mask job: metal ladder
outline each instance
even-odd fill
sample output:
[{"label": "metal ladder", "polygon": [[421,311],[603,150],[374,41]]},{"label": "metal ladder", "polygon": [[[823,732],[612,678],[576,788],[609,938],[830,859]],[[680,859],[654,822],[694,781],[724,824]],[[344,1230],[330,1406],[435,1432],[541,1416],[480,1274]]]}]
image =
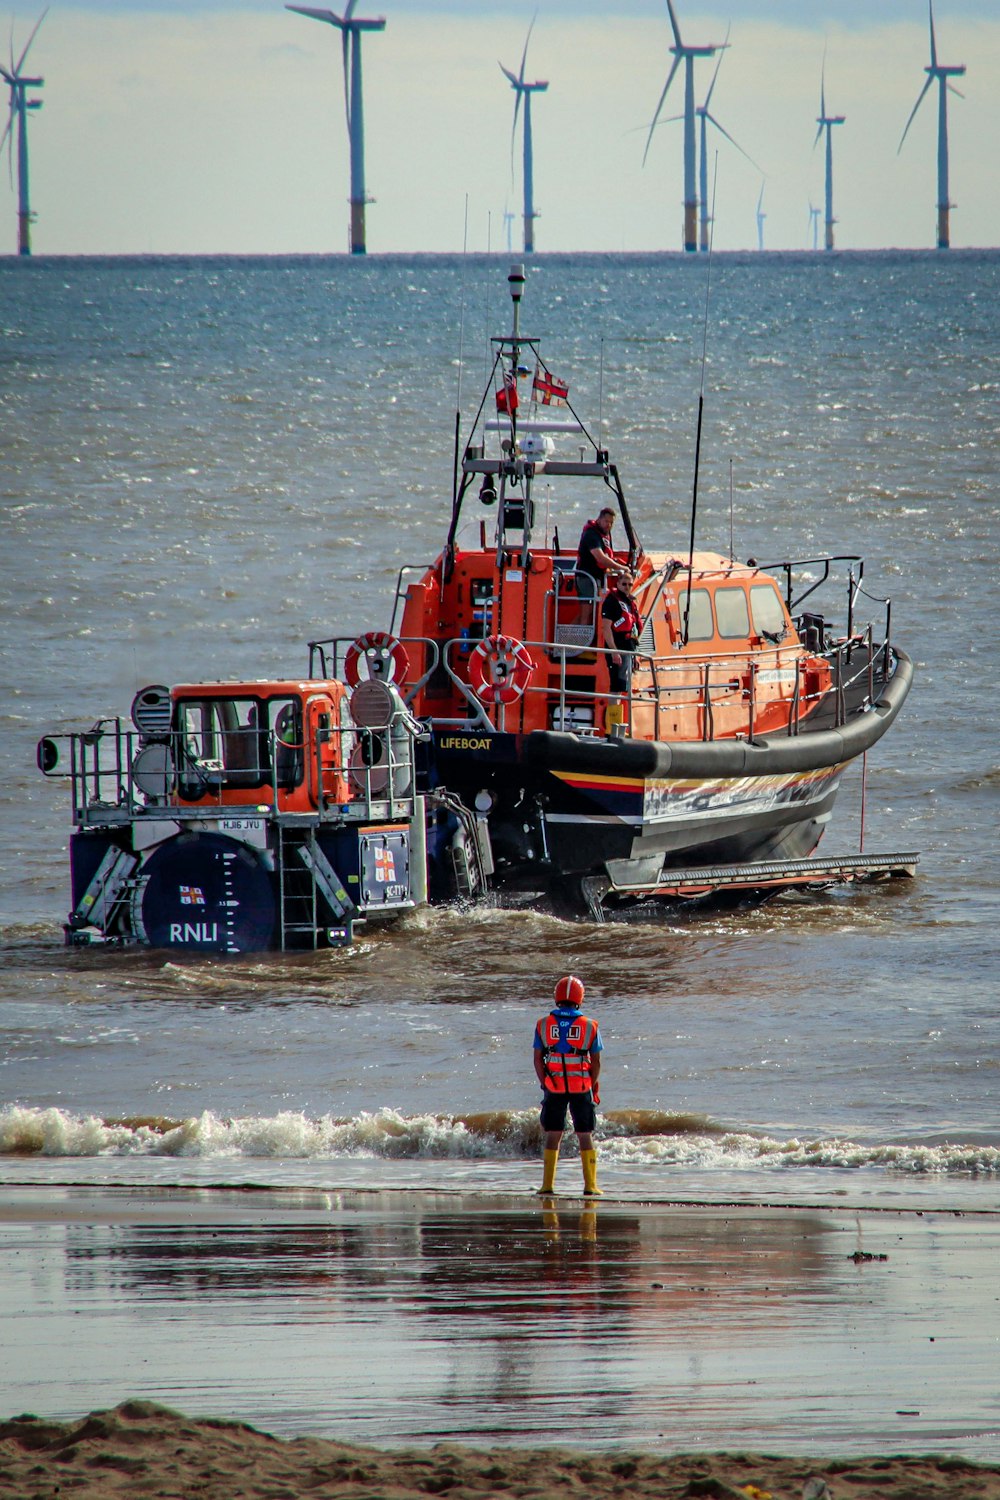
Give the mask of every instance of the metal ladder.
[{"label": "metal ladder", "polygon": [[[337,872],[318,845],[313,827],[305,831],[280,823],[278,856],[280,944],[283,951],[289,947],[320,947],[320,935],[331,924],[321,919],[320,904],[322,898],[328,907],[334,923],[348,923],[354,911],[354,904]],[[308,942],[298,941],[305,934]]]}]

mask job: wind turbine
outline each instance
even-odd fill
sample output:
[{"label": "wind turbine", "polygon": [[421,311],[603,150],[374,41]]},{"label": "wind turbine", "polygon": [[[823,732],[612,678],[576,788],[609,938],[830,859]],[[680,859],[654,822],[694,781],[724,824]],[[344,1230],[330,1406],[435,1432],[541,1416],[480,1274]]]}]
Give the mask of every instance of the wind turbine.
[{"label": "wind turbine", "polygon": [[525,69],[528,46],[535,21],[533,17],[527,35],[518,76],[499,63],[499,66],[516,93],[511,140],[512,159],[518,118],[522,97],[524,102],[523,142],[523,224],[524,252],[529,254],[534,251],[534,220],[537,215],[534,208],[533,189],[533,155],[531,113],[531,93],[547,91],[549,85],[547,81],[525,82]]},{"label": "wind turbine", "polygon": [[9,71],[0,65],[0,74],[8,85],[10,95],[8,120],[0,141],[0,150],[6,140],[11,164],[16,120],[18,176],[18,255],[31,255],[30,226],[34,216],[30,208],[27,111],[41,109],[42,100],[27,98],[27,90],[42,87],[45,79],[38,77],[25,77],[21,71],[35,36],[47,13],[47,7],[36,23],[16,64],[13,57],[13,44],[11,46]]},{"label": "wind turbine", "polygon": [[938,140],[938,156],[937,249],[950,248],[950,212],[947,109],[947,95],[949,90],[963,97],[948,81],[950,77],[963,76],[966,71],[965,65],[946,66],[938,63],[933,15],[932,0],[929,0],[930,46],[930,64],[924,69],[928,76],[907,123],[900,142],[899,152],[921,103],[936,79],[939,85]]},{"label": "wind turbine", "polygon": [[[711,113],[709,107],[722,62],[721,48],[720,55],[704,102],[697,110],[700,132],[700,249],[706,253],[709,248],[709,226],[711,219],[708,203],[708,171],[707,126],[709,122],[759,171],[761,170],[749,155]],[[728,29],[723,49],[728,48]]]},{"label": "wind turbine", "polygon": [[813,205],[810,200],[809,208],[810,220],[810,226],[812,237],[812,247],[814,251],[818,250],[818,222],[821,214],[821,210]]},{"label": "wind turbine", "polygon": [[344,16],[337,16],[331,11],[286,3],[285,9],[334,25],[342,33],[342,43],[346,116],[350,151],[350,253],[366,254],[365,205],[373,200],[367,195],[365,186],[361,38],[363,32],[383,31],[386,26],[385,18],[357,19],[352,15],[358,0],[348,0]]},{"label": "wind turbine", "polygon": [[764,184],[762,183],[758,200],[756,212],[756,216],[758,240],[758,250],[763,252],[764,246],[764,222],[766,218],[766,214],[762,211],[762,207],[764,192]]},{"label": "wind turbine", "polygon": [[667,7],[676,44],[669,49],[674,58],[650,127],[643,159],[644,164],[667,92],[681,64],[685,66],[684,143],[684,221],[683,240],[685,252],[697,252],[697,214],[698,204],[695,182],[695,136],[694,63],[696,58],[713,56],[727,45],[687,46],[683,43],[672,1],[667,0]]},{"label": "wind turbine", "polygon": [[832,135],[832,127],[845,122],[846,116],[831,116],[827,114],[825,102],[825,62],[821,79],[821,113],[817,120],[818,128],[814,143],[814,148],[819,141],[824,129],[826,130],[825,199],[825,249],[831,252],[834,248],[834,227],[832,182],[833,178]]}]

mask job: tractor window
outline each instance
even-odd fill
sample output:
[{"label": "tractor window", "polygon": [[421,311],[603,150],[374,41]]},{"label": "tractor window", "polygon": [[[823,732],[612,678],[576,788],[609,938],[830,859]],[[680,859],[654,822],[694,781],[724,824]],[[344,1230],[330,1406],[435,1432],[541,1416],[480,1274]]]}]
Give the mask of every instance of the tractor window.
[{"label": "tractor window", "polygon": [[261,741],[260,708],[256,699],[211,698],[181,701],[177,711],[177,728],[183,762],[203,780],[209,775],[211,787],[255,786],[270,778],[266,740]]},{"label": "tractor window", "polygon": [[266,705],[269,727],[274,736],[275,756],[275,773],[278,786],[288,789],[294,787],[302,780],[304,765],[303,727],[301,703],[295,699],[276,699],[268,700]]}]

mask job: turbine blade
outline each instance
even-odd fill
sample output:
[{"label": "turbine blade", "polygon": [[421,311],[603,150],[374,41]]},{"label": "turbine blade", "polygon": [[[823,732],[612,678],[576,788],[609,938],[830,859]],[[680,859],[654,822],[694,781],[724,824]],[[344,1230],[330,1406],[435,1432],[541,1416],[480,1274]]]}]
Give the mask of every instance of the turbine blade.
[{"label": "turbine blade", "polygon": [[757,171],[762,172],[762,170],[750,155],[739,144],[734,138],[718,121],[715,117],[706,111],[706,117],[741,154],[755,167]]},{"label": "turbine blade", "polygon": [[682,49],[683,45],[675,12],[673,7],[672,0],[667,0],[667,5],[671,24],[677,47]]},{"label": "turbine blade", "polygon": [[515,80],[515,104],[512,121],[511,144],[511,182],[513,187],[515,171],[515,151],[517,126],[522,95],[522,86]]},{"label": "turbine blade", "polygon": [[660,112],[671,84],[682,60],[680,56],[676,56],[674,60],[662,92],[651,124],[643,157],[644,166],[653,134],[656,127]]},{"label": "turbine blade", "polygon": [[329,10],[321,9],[299,5],[286,3],[285,9],[312,18],[331,23],[341,28],[343,24],[342,20]]},{"label": "turbine blade", "polygon": [[498,65],[505,76],[516,90],[519,86],[519,80],[515,74],[504,66],[501,62]]},{"label": "turbine blade", "polygon": [[817,133],[814,139],[813,149],[815,149],[816,144],[818,144],[821,137],[824,126],[822,121],[819,121]]},{"label": "turbine blade", "polygon": [[937,54],[935,32],[933,15],[932,0],[929,0],[929,17],[930,35],[931,67],[937,67]]},{"label": "turbine blade", "polygon": [[958,97],[964,100],[966,96],[955,86],[949,82],[947,86],[948,91]]},{"label": "turbine blade", "polygon": [[933,75],[929,75],[920,93],[905,127],[897,151],[897,155],[900,152],[911,124],[923,100],[934,81]]},{"label": "turbine blade", "polygon": [[19,73],[24,61],[38,31],[48,12],[48,6],[46,6],[31,32],[23,50],[21,56],[16,65],[11,69],[15,74]]},{"label": "turbine blade", "polygon": [[11,91],[11,101],[8,118],[3,134],[0,138],[0,151],[5,141],[7,144],[8,166],[9,183],[12,190],[14,185],[13,166],[13,128],[14,118],[13,91]]},{"label": "turbine blade", "polygon": [[710,102],[716,83],[723,58],[724,50],[728,45],[729,32],[731,28],[727,28],[726,41],[723,45],[723,49],[720,49],[718,61],[716,65],[708,91],[705,97],[703,108],[706,114],[708,113]]},{"label": "turbine blade", "polygon": [[349,22],[357,3],[357,0],[349,0],[343,16],[344,22]]},{"label": "turbine blade", "polygon": [[529,27],[522,55],[519,77],[520,82],[523,83],[525,74],[526,58],[531,36],[538,14],[536,10]]},{"label": "turbine blade", "polygon": [[351,38],[350,33],[345,27],[342,32],[342,54],[344,83],[345,115],[349,140],[351,135],[351,94],[350,83],[349,50]]}]

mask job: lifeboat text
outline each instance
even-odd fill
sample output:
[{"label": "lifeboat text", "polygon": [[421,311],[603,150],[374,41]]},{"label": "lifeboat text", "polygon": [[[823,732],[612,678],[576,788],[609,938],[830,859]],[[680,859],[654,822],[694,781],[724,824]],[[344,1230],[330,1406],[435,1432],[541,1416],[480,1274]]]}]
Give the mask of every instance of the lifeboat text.
[{"label": "lifeboat text", "polygon": [[197,943],[214,943],[218,941],[218,923],[198,922],[194,923],[170,923],[170,942],[180,944],[192,942]]}]

